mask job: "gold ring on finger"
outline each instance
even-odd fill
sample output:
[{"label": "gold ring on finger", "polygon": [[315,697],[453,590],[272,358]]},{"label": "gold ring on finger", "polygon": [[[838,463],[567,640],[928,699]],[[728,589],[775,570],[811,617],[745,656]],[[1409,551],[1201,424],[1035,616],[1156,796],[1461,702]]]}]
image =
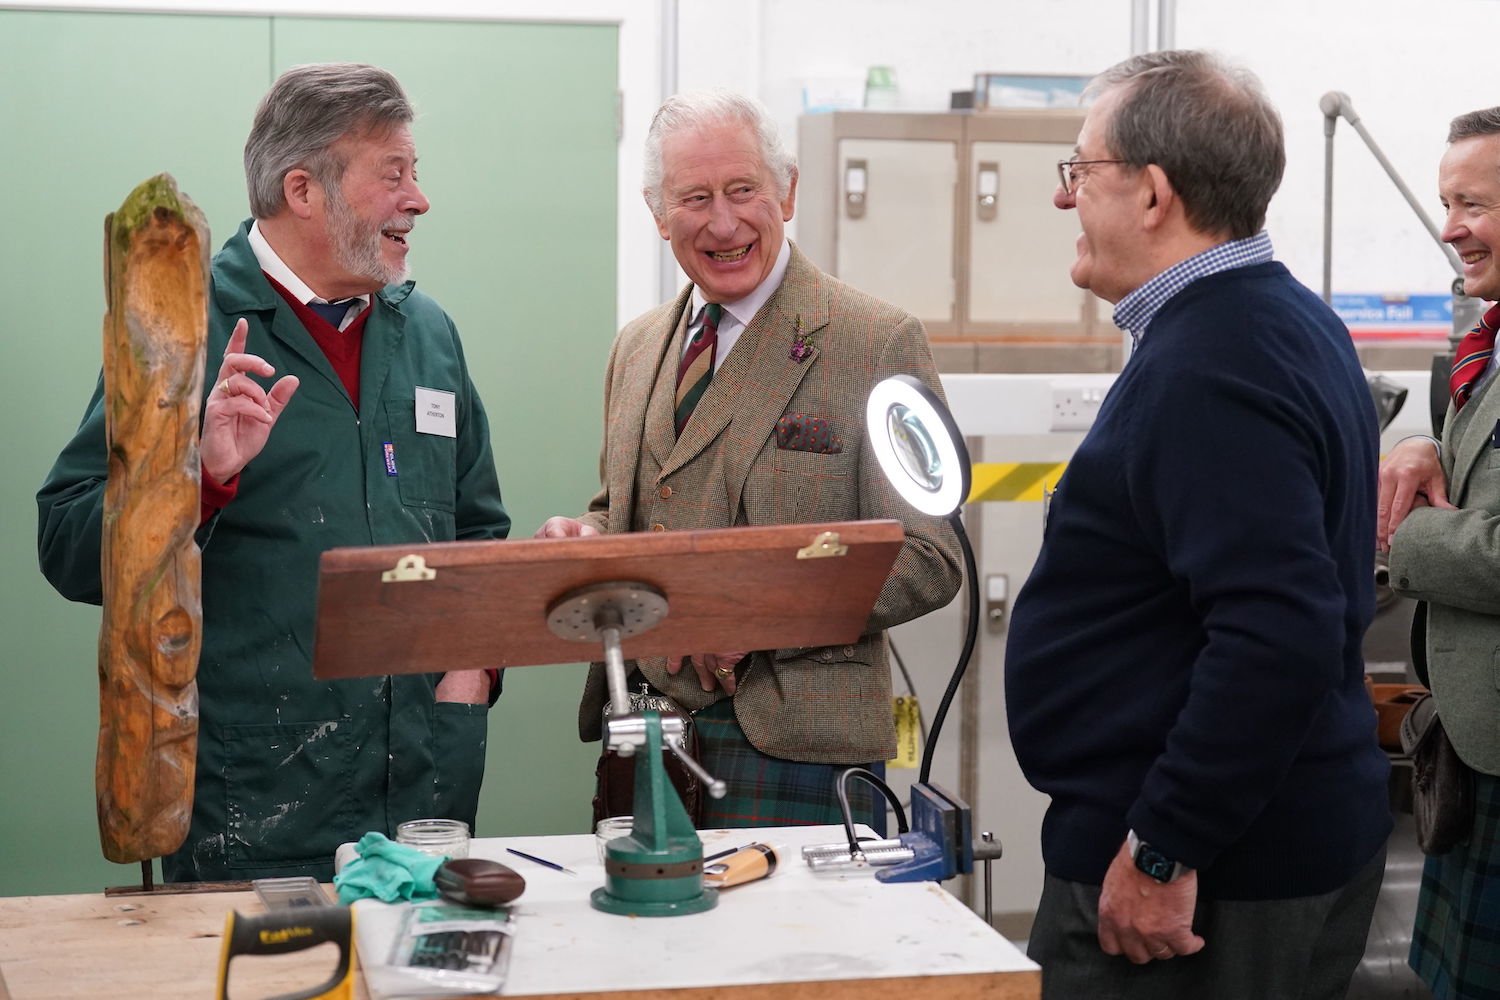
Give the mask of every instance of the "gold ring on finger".
[{"label": "gold ring on finger", "polygon": [[725,679],[733,674],[733,669],[728,667],[720,666],[715,668],[714,672],[717,677],[721,679]]},{"label": "gold ring on finger", "polygon": [[227,377],[218,385],[218,389],[223,393],[227,395],[230,394],[230,381]]}]

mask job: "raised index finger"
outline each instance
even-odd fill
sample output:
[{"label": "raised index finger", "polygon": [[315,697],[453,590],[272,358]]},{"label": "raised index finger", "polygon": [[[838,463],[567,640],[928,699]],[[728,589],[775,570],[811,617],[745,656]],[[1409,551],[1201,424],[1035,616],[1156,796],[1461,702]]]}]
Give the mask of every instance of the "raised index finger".
[{"label": "raised index finger", "polygon": [[240,318],[236,323],[229,338],[219,371],[215,381],[222,381],[240,372],[253,373],[268,377],[276,372],[274,367],[260,357],[248,354],[244,351],[248,336],[248,324],[246,319]]},{"label": "raised index finger", "polygon": [[237,320],[225,349],[225,355],[244,353],[248,334],[248,324],[246,319],[242,317]]}]

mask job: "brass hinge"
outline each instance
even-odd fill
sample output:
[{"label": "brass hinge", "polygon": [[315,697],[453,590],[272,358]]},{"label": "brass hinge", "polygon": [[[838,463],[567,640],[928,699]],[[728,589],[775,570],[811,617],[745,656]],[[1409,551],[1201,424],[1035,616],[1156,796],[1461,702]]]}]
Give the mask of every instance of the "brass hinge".
[{"label": "brass hinge", "polygon": [[436,576],[436,570],[427,566],[423,557],[415,553],[400,558],[392,569],[384,571],[381,578],[383,583],[432,581]]},{"label": "brass hinge", "polygon": [[836,532],[826,531],[816,537],[809,546],[798,551],[797,558],[802,559],[822,558],[844,556],[848,550],[847,546],[840,544],[840,538]]}]

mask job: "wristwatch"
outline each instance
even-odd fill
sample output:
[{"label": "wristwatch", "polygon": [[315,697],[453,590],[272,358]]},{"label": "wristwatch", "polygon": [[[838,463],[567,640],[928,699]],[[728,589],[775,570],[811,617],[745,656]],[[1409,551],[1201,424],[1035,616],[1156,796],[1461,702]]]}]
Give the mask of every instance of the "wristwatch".
[{"label": "wristwatch", "polygon": [[1132,857],[1136,868],[1158,882],[1169,883],[1181,876],[1187,869],[1185,865],[1172,859],[1156,848],[1140,839],[1133,829],[1127,833],[1127,850]]}]

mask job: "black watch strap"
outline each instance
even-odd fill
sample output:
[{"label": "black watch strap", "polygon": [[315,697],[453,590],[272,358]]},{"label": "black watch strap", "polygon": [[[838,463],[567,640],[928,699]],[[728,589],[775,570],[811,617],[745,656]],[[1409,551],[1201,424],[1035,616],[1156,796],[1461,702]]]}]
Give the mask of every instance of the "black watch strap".
[{"label": "black watch strap", "polygon": [[1187,870],[1184,865],[1169,857],[1158,849],[1143,841],[1131,829],[1127,836],[1127,849],[1132,858],[1137,869],[1157,881],[1163,883],[1170,883],[1179,877]]}]

